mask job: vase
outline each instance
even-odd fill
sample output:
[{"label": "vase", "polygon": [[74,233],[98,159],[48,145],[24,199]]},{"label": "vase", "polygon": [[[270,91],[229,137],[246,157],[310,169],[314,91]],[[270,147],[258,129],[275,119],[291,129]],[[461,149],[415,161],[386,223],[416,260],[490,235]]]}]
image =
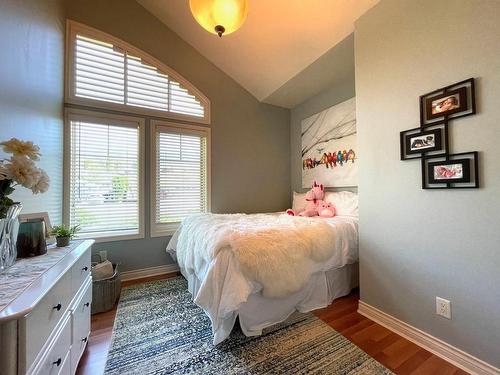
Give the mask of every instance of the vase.
[{"label": "vase", "polygon": [[0,219],[0,273],[12,266],[16,260],[17,256],[17,237],[19,226],[18,217],[22,209],[22,204],[17,203],[10,206],[7,211],[5,219]]}]

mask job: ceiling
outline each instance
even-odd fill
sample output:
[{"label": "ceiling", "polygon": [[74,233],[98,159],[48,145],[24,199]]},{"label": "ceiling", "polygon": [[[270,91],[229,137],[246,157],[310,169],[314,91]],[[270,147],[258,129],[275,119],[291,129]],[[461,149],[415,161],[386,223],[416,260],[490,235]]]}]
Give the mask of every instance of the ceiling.
[{"label": "ceiling", "polygon": [[199,26],[190,13],[189,0],[136,0],[144,7],[231,77],[260,101],[285,107],[291,108],[307,99],[311,96],[320,92],[346,72],[354,70],[353,37],[345,47],[334,48],[354,31],[354,21],[380,0],[249,0],[249,9],[247,18],[240,30],[221,38],[209,33]]}]

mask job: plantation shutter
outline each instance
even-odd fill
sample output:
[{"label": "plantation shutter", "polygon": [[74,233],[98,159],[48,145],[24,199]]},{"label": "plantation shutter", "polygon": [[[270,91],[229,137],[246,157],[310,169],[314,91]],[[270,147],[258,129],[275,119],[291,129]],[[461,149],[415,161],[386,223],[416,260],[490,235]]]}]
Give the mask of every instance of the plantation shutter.
[{"label": "plantation shutter", "polygon": [[207,196],[207,135],[201,132],[165,128],[161,127],[156,130],[156,210],[155,214],[156,224],[168,224],[177,223],[189,215],[206,212],[208,207]]},{"label": "plantation shutter", "polygon": [[171,81],[170,84],[170,97],[171,103],[170,110],[171,112],[195,116],[200,117],[204,117],[204,110],[199,101],[195,96],[190,94],[186,89],[182,87],[179,83]]},{"label": "plantation shutter", "polygon": [[75,48],[75,85],[74,90],[76,97],[79,97],[129,106],[138,107],[202,118],[205,116],[205,109],[200,100],[186,88],[156,67],[147,63],[141,58],[115,45],[77,34]]},{"label": "plantation shutter", "polygon": [[125,71],[124,67],[125,55],[123,52],[117,50],[110,44],[77,35],[76,44],[76,57],[75,61],[76,65],[76,95],[81,97],[117,103],[124,103],[125,81]]},{"label": "plantation shutter", "polygon": [[94,237],[120,235],[131,235],[139,233],[140,197],[139,185],[140,177],[139,124],[122,124],[98,118],[90,119],[70,119],[70,167],[69,216],[70,225],[80,225],[80,234],[87,237]]},{"label": "plantation shutter", "polygon": [[127,59],[127,104],[147,108],[155,109],[164,111],[168,111],[169,80],[167,75],[159,73],[155,67],[143,64],[140,58],[128,56]]}]

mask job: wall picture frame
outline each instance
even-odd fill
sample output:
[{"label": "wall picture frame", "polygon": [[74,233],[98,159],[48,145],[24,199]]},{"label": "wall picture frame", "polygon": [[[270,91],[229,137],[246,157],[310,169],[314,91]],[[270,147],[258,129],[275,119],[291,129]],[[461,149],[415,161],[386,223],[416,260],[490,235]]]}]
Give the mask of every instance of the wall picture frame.
[{"label": "wall picture frame", "polygon": [[452,114],[465,111],[467,108],[467,91],[465,87],[461,87],[451,91],[445,91],[438,95],[425,98],[427,119],[433,119]]},{"label": "wall picture frame", "polygon": [[446,121],[472,115],[476,113],[475,87],[475,78],[470,78],[465,80],[446,86],[440,88],[420,96],[420,123],[422,127],[430,125],[438,121]]},{"label": "wall picture frame", "polygon": [[455,183],[470,182],[470,159],[458,159],[452,160],[438,161],[427,163],[429,183],[437,183],[450,182]]},{"label": "wall picture frame", "polygon": [[448,128],[446,122],[440,122],[427,127],[419,127],[402,131],[400,134],[400,154],[401,160],[405,160],[421,158],[425,155],[437,155],[446,154],[449,148],[448,141]]},{"label": "wall picture frame", "polygon": [[406,130],[400,132],[400,156],[401,160],[421,159],[422,189],[462,189],[479,188],[479,152],[475,151],[450,154],[449,125],[452,120],[476,114],[475,87],[475,78],[470,78],[435,90],[419,97],[420,109],[420,127]]},{"label": "wall picture frame", "polygon": [[442,148],[441,133],[439,129],[435,129],[421,132],[416,134],[412,134],[406,135],[407,152],[411,154],[420,153],[424,150],[427,152],[434,151],[438,150]]},{"label": "wall picture frame", "polygon": [[422,189],[452,189],[479,188],[479,151],[468,152],[438,156],[429,156],[422,159]]},{"label": "wall picture frame", "polygon": [[354,97],[306,118],[301,121],[301,141],[302,147],[301,151],[302,163],[302,188],[310,188],[315,181],[321,181],[325,187],[354,187],[358,185],[358,158],[355,97]]}]

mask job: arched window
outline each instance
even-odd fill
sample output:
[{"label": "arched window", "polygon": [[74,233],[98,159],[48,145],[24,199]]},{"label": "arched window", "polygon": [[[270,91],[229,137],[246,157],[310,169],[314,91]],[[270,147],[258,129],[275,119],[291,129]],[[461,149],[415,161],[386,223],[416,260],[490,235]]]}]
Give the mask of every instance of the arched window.
[{"label": "arched window", "polygon": [[67,31],[67,70],[66,101],[73,104],[80,104],[95,107],[112,109],[139,114],[148,114],[156,116],[205,123],[210,123],[210,102],[204,95],[180,75],[153,57],[125,42],[112,36],[82,24],[68,20]]},{"label": "arched window", "polygon": [[[69,20],[67,25],[66,88],[66,102],[72,105],[66,107],[65,141],[64,220],[66,224],[80,226],[79,237],[105,241],[145,238],[145,214],[150,211],[150,236],[165,236],[173,233],[185,216],[210,211],[210,129],[206,126],[154,120],[150,117],[208,124],[210,120],[210,102],[203,94],[177,73],[149,55],[118,39],[89,27]],[[146,202],[146,180],[151,182],[150,202]],[[150,152],[151,168],[145,169],[145,155]],[[151,142],[145,142],[146,129],[151,129]],[[112,114],[100,109],[110,109],[122,113]],[[145,210],[146,205],[151,206],[151,210]]]}]

